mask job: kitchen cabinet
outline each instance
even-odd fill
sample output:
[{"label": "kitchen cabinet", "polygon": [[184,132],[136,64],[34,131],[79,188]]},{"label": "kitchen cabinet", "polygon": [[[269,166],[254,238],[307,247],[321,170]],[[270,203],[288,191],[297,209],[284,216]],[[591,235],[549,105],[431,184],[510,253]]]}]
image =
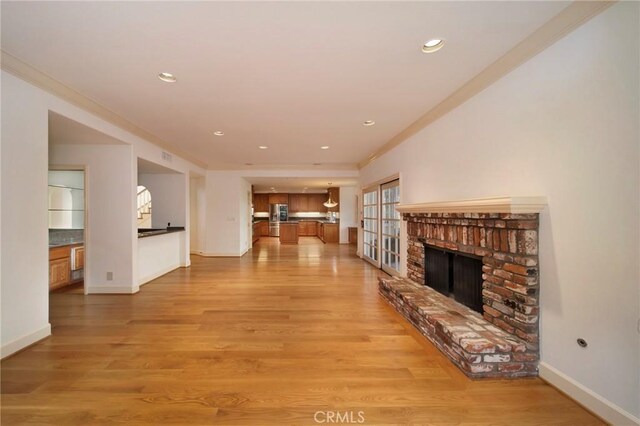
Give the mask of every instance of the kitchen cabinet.
[{"label": "kitchen cabinet", "polygon": [[73,251],[74,259],[73,268],[71,268],[75,271],[79,270],[84,269],[84,262],[85,256],[84,247],[78,247]]},{"label": "kitchen cabinet", "polygon": [[60,259],[50,260],[49,269],[49,286],[50,290],[52,290],[65,286],[69,284],[71,279],[71,266],[70,257]]},{"label": "kitchen cabinet", "polygon": [[301,221],[303,222],[299,222],[298,231],[300,236],[316,236],[317,234],[316,230],[317,222],[313,221]]},{"label": "kitchen cabinet", "polygon": [[82,279],[85,260],[84,259],[84,246],[80,244],[75,244],[50,248],[49,259],[49,289],[54,290],[73,283]]},{"label": "kitchen cabinet", "polygon": [[349,244],[357,244],[357,227],[349,227],[348,230],[348,234]]},{"label": "kitchen cabinet", "polygon": [[327,194],[308,194],[308,202],[309,210],[307,211],[314,212],[319,212],[323,213],[327,212],[327,208],[323,204],[327,199]]},{"label": "kitchen cabinet", "polygon": [[298,244],[298,224],[294,223],[288,223],[284,222],[280,224],[280,234],[279,239],[281,244]]},{"label": "kitchen cabinet", "polygon": [[269,222],[267,221],[261,221],[260,224],[260,236],[268,237],[269,235]]},{"label": "kitchen cabinet", "polygon": [[323,241],[326,243],[339,243],[339,225],[336,223],[323,223]]},{"label": "kitchen cabinet", "polygon": [[260,239],[261,233],[261,226],[260,228],[261,223],[259,222],[255,222],[257,223],[253,223],[252,232],[252,244],[254,244]]},{"label": "kitchen cabinet", "polygon": [[324,223],[320,222],[317,222],[316,229],[316,233],[319,239],[320,238],[324,243]]},{"label": "kitchen cabinet", "polygon": [[297,194],[291,193],[293,194],[289,194],[289,212],[291,213],[304,212],[308,212],[313,210],[309,210],[309,194]]},{"label": "kitchen cabinet", "polygon": [[269,194],[253,194],[253,204],[254,212],[261,212],[268,213],[269,211]]},{"label": "kitchen cabinet", "polygon": [[289,194],[287,193],[270,193],[272,194],[268,194],[268,203],[271,204],[289,204]]}]

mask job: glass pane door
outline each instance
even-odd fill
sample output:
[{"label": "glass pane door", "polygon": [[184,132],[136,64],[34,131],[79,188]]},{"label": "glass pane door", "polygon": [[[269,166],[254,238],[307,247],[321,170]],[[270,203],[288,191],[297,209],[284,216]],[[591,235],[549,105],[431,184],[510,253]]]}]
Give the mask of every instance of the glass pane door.
[{"label": "glass pane door", "polygon": [[363,221],[364,225],[363,234],[363,254],[365,259],[377,266],[380,266],[379,257],[379,248],[378,225],[379,217],[378,212],[379,208],[378,203],[378,187],[363,192]]},{"label": "glass pane door", "polygon": [[398,274],[400,270],[400,232],[401,214],[394,209],[400,200],[399,181],[395,180],[381,186],[381,216],[382,222],[381,237],[382,243],[381,252],[382,256],[381,261],[382,265],[382,269],[391,274]]}]

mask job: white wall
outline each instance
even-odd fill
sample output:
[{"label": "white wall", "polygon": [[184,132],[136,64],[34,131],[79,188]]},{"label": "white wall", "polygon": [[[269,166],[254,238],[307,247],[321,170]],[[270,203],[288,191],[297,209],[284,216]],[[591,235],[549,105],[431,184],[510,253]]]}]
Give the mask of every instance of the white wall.
[{"label": "white wall", "polygon": [[206,210],[207,224],[205,234],[205,254],[211,256],[239,256],[243,254],[240,243],[243,224],[241,217],[240,203],[244,198],[242,178],[233,173],[213,171],[207,171],[206,176]]},{"label": "white wall", "polygon": [[236,172],[208,171],[206,175],[206,213],[205,248],[204,255],[211,256],[241,256],[248,250],[251,245],[249,229],[251,208],[247,194],[251,192],[251,185]]},{"label": "white wall", "polygon": [[[2,98],[1,135],[1,192],[2,206],[0,232],[2,239],[0,247],[2,269],[0,274],[1,290],[1,355],[6,356],[50,334],[48,319],[48,229],[47,206],[48,133],[49,110],[62,115],[124,142],[132,147],[131,170],[137,170],[136,162],[138,157],[168,166],[183,173],[193,172],[203,174],[204,170],[176,156],[169,161],[163,160],[161,148],[37,87],[22,80],[3,70],[0,79]],[[132,237],[123,249],[134,254],[137,250],[137,238]],[[137,261],[133,261],[131,277],[137,277]],[[135,214],[130,217],[131,227],[135,230]],[[188,233],[185,238],[188,247]],[[111,250],[121,250],[120,246]]]},{"label": "white wall", "polygon": [[191,244],[189,252],[201,254],[205,251],[206,209],[206,198],[205,177],[193,177],[190,181],[190,240]]},{"label": "white wall", "polygon": [[187,208],[187,178],[185,174],[178,173],[172,174],[160,174],[156,173],[146,174],[139,173],[138,178],[138,185],[143,185],[150,191],[152,199],[152,228],[166,228],[169,222],[173,226],[186,226]]},{"label": "white wall", "polygon": [[[461,106],[363,169],[360,177],[363,185],[394,173],[401,172],[402,203],[411,203],[505,195],[546,195],[550,206],[540,216],[541,311],[541,365],[551,367],[637,417],[640,413],[640,345],[637,321],[639,317],[640,202],[639,197],[639,63],[638,2],[616,4]],[[586,339],[589,345],[586,350],[575,344],[578,336]]]},{"label": "white wall", "polygon": [[239,201],[239,206],[240,214],[239,212],[240,224],[240,252],[244,254],[248,249],[252,247],[252,229],[253,227],[251,213],[252,198],[251,189],[251,184],[245,179],[241,177],[240,184],[241,197]]},{"label": "white wall", "polygon": [[357,212],[358,211],[357,204],[357,198],[360,190],[355,186],[351,187],[343,187],[338,188],[340,189],[340,202],[339,206],[340,222],[340,243],[344,244],[349,242],[348,231],[348,227],[357,227],[357,219],[358,221]]},{"label": "white wall", "polygon": [[[132,149],[131,145],[51,145],[49,156],[50,165],[69,164],[86,166],[87,182],[86,194],[87,204],[87,220],[85,238],[86,249],[85,288],[88,293],[103,292],[117,292],[132,293],[138,290],[137,275],[134,271],[135,255],[134,240],[137,236],[137,227],[135,220],[136,173],[134,167]],[[113,280],[107,280],[107,272],[113,272]]]},{"label": "white wall", "polygon": [[41,93],[19,80],[8,77],[3,73],[0,81],[1,99],[1,177],[0,181],[2,205],[0,231],[2,238],[0,242],[2,258],[1,279],[1,357],[6,356],[50,334],[48,311],[48,164],[47,151],[48,129],[48,112]]},{"label": "white wall", "polygon": [[181,231],[161,235],[157,235],[138,239],[138,285],[142,285],[181,266],[181,248],[184,244],[184,238],[187,231]]}]

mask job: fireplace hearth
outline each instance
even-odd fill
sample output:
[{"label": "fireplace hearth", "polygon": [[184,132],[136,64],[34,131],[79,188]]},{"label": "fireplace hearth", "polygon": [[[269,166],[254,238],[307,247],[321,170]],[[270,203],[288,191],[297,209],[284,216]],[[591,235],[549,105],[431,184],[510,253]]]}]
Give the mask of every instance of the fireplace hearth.
[{"label": "fireplace hearth", "polygon": [[407,278],[379,278],[379,291],[384,298],[470,378],[496,377],[511,378],[537,375],[539,354],[539,275],[538,244],[539,212],[545,207],[545,197],[499,197],[483,199],[401,205],[397,207],[407,225]]},{"label": "fireplace hearth", "polygon": [[482,257],[462,253],[458,253],[448,250],[424,244],[425,260],[425,284],[442,294],[451,298],[477,312],[483,314],[483,299],[482,294],[483,284]]}]

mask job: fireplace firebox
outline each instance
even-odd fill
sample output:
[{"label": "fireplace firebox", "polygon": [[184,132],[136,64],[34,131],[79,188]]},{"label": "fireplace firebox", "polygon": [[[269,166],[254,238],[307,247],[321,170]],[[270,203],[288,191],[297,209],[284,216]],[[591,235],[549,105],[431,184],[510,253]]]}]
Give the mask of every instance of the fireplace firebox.
[{"label": "fireplace firebox", "polygon": [[425,262],[424,268],[425,284],[442,294],[449,297],[477,312],[483,314],[483,301],[482,292],[483,284],[482,257],[448,250],[424,244]]}]

